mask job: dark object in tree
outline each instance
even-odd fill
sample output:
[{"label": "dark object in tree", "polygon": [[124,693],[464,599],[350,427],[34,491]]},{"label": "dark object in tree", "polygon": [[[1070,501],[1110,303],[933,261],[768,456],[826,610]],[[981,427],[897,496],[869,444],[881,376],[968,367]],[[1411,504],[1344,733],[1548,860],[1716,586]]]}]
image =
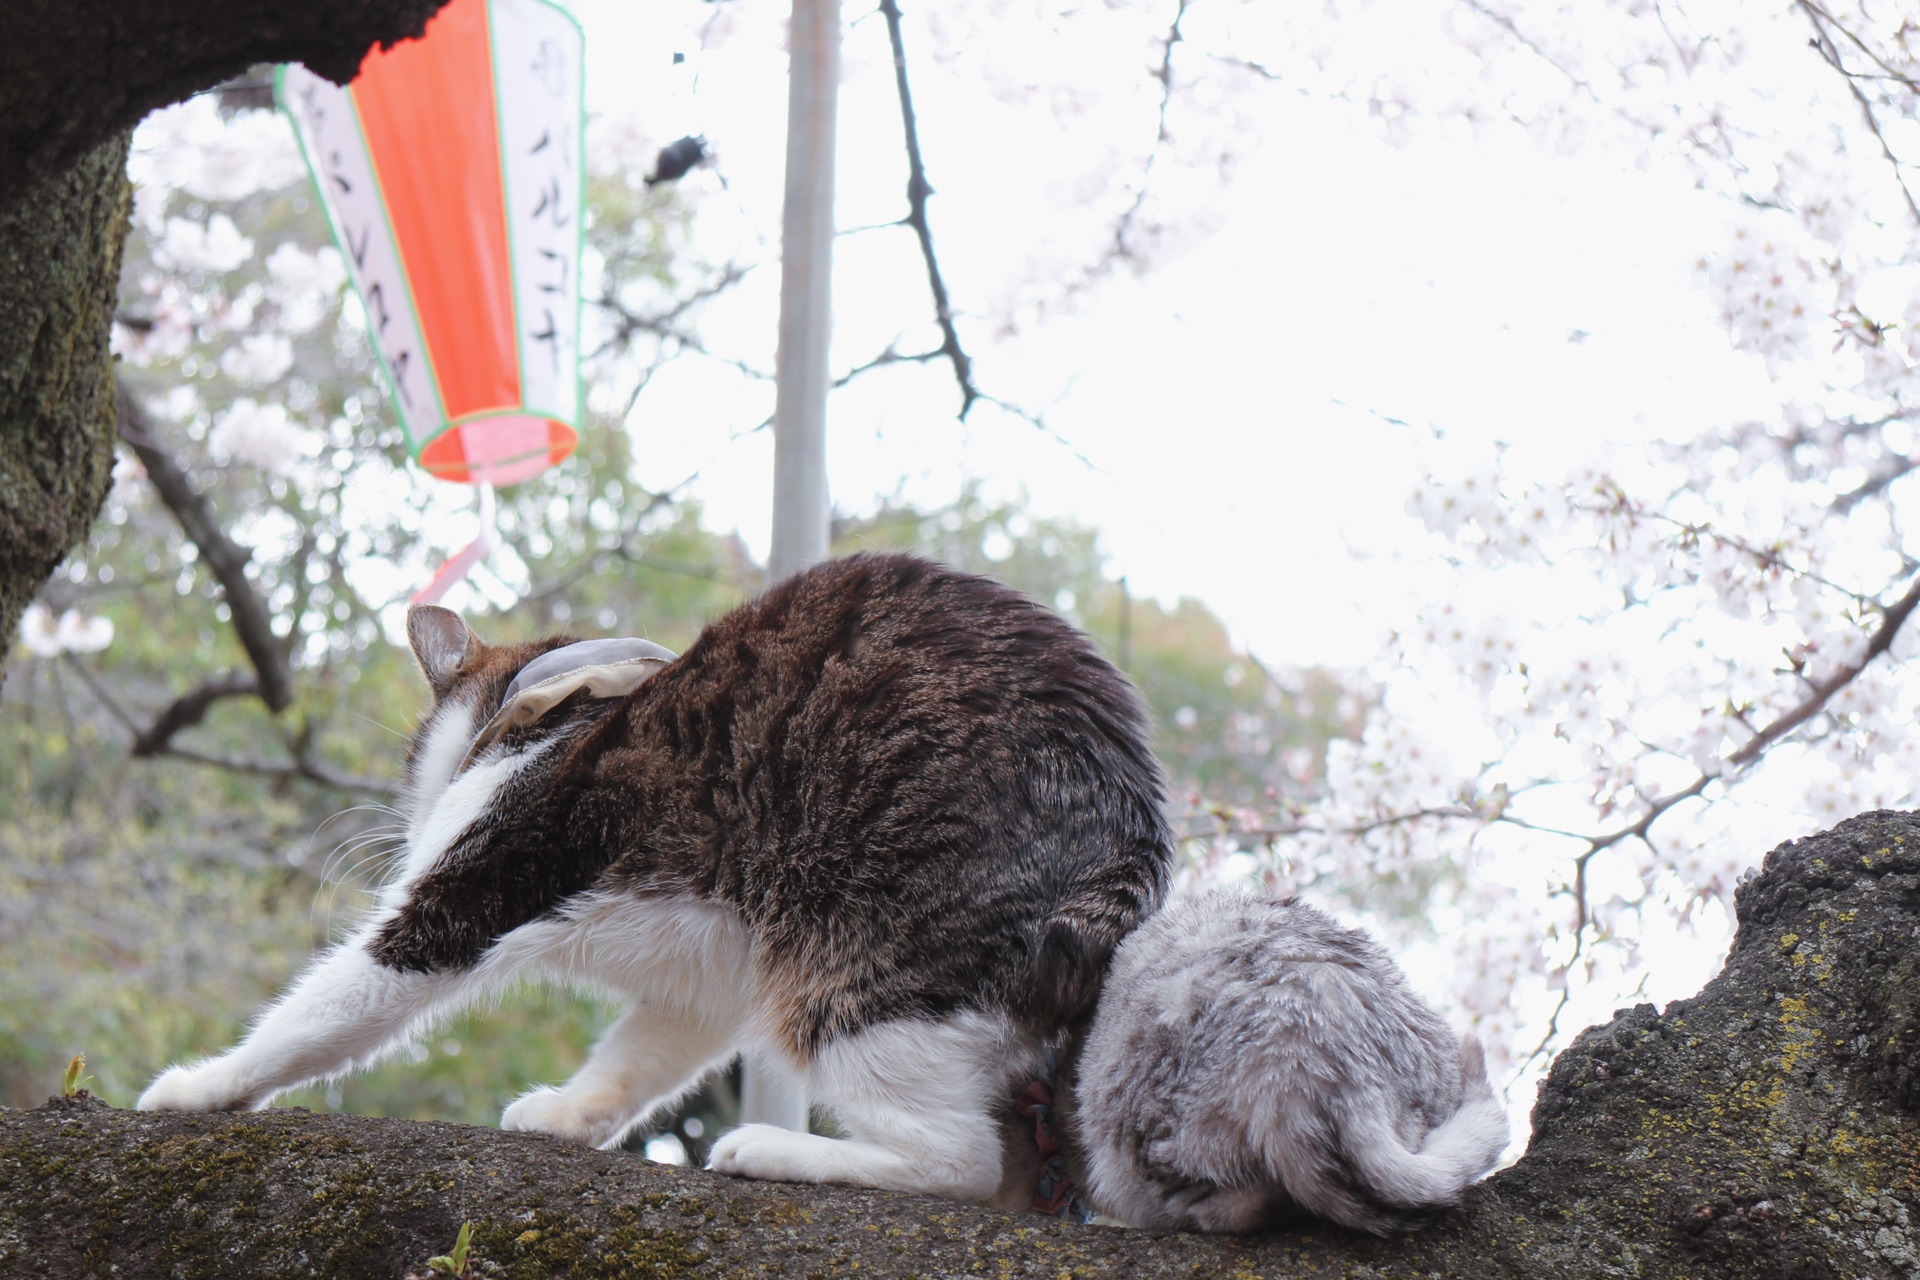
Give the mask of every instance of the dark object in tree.
[{"label": "dark object in tree", "polygon": [[647,186],[678,180],[707,159],[710,153],[704,135],[689,135],[676,140],[661,149],[656,159],[655,171],[643,179]]},{"label": "dark object in tree", "polygon": [[11,203],[28,183],[61,170],[137,122],[150,111],[241,74],[256,64],[300,61],[319,74],[342,84],[354,75],[369,48],[417,35],[446,0],[306,0],[300,4],[225,0],[151,0],[137,5],[115,0],[10,0],[0,7],[0,206]]},{"label": "dark object in tree", "polygon": [[1533,1144],[1520,1163],[1469,1191],[1464,1209],[1411,1236],[1382,1240],[1316,1227],[1264,1237],[1226,1238],[1093,1228],[904,1195],[729,1180],[530,1136],[472,1128],[281,1111],[252,1115],[151,1115],[74,1102],[0,1115],[0,1276],[233,1274],[397,1275],[437,1253],[471,1220],[473,1253],[504,1276],[812,1274],[1057,1276],[1514,1277],[1542,1280],[1912,1276],[1920,1265],[1913,1224],[1920,1196],[1920,814],[1873,813],[1775,850],[1739,895],[1740,930],[1725,970],[1698,995],[1659,1012],[1644,1004],[1582,1034],[1554,1064],[1535,1107]]}]

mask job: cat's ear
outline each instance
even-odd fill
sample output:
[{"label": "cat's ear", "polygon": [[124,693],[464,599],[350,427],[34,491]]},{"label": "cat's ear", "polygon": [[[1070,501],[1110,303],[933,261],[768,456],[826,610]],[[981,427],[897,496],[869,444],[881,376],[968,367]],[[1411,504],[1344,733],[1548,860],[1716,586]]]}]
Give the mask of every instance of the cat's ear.
[{"label": "cat's ear", "polygon": [[584,691],[591,698],[608,699],[626,696],[673,661],[677,655],[657,644],[636,637],[576,642],[545,654],[527,664],[509,685],[503,704],[474,740],[467,757],[468,762],[510,729],[533,723],[573,695]]},{"label": "cat's ear", "polygon": [[440,606],[420,605],[409,610],[407,621],[408,637],[417,659],[437,699],[445,695],[468,652],[480,643],[457,614]]}]

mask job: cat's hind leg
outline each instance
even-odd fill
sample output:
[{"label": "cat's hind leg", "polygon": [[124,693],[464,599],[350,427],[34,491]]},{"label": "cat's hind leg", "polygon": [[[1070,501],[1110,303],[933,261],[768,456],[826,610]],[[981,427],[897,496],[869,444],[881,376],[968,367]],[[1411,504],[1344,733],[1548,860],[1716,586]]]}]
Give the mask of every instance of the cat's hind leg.
[{"label": "cat's hind leg", "polygon": [[978,1202],[990,1201],[998,1188],[1003,1169],[1002,1133],[994,1109],[1007,1095],[1015,1059],[1021,1056],[1002,1020],[967,1012],[937,1021],[898,1020],[828,1042],[804,1070],[815,1097],[831,1109],[851,1136],[840,1140],[752,1123],[727,1132],[714,1146],[707,1167],[722,1172],[776,1181],[836,1183],[925,1193]]},{"label": "cat's hind leg", "polygon": [[726,1019],[641,1001],[628,1009],[598,1041],[582,1068],[560,1088],[542,1087],[525,1094],[506,1108],[501,1118],[502,1129],[542,1132],[595,1146],[615,1146],[638,1122],[687,1093],[709,1069],[724,1062],[735,1052],[736,1028]]},{"label": "cat's hind leg", "polygon": [[418,972],[387,967],[371,956],[363,937],[340,945],[310,965],[259,1019],[239,1044],[222,1055],[166,1070],[144,1092],[136,1105],[142,1110],[224,1111],[260,1108],[286,1089],[368,1064],[407,1042],[419,1025],[473,997],[477,985],[466,972]]}]

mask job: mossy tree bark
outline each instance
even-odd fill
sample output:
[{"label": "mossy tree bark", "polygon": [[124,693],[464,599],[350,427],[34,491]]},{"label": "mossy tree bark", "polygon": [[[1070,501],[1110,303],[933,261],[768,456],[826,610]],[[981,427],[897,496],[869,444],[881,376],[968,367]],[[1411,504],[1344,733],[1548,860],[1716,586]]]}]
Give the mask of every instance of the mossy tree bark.
[{"label": "mossy tree bark", "polygon": [[9,0],[0,6],[0,679],[22,610],[59,562],[84,537],[106,493],[112,467],[115,420],[108,344],[128,199],[124,167],[128,131],[148,111],[233,76],[258,63],[296,59],[337,80],[351,77],[369,47],[417,34],[445,0],[312,0],[263,4],[246,0],[160,0],[132,5],[110,0]]},{"label": "mossy tree bark", "polygon": [[80,1102],[0,1115],[0,1276],[404,1275],[450,1247],[462,1222],[474,1223],[475,1274],[512,1277],[843,1275],[1418,1277],[1686,1277],[1909,1277],[1920,1273],[1913,1223],[1920,1199],[1920,814],[1876,813],[1774,851],[1739,896],[1740,931],[1725,970],[1698,996],[1658,1012],[1644,1005],[1584,1033],[1554,1064],[1536,1105],[1534,1138],[1522,1161],[1472,1191],[1464,1209],[1409,1237],[1381,1241],[1322,1228],[1240,1240],[1086,1228],[910,1196],[735,1181],[494,1130],[278,1111],[254,1116],[145,1115]]},{"label": "mossy tree bark", "polygon": [[110,485],[117,417],[107,347],[127,218],[126,135],[120,133],[0,208],[0,659],[11,645],[21,613],[45,579],[86,533]]}]

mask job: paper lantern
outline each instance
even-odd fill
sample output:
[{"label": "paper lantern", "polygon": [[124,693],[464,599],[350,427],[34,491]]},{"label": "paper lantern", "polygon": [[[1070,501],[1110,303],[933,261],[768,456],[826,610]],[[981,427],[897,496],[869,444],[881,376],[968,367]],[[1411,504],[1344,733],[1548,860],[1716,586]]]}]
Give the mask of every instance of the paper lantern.
[{"label": "paper lantern", "polygon": [[578,346],[584,198],[582,32],[572,16],[547,0],[453,0],[427,23],[423,36],[368,55],[352,85],[342,89],[296,65],[282,66],[276,78],[277,98],[291,117],[354,285],[410,451],[426,470],[442,479],[491,486],[521,481],[569,456],[578,441],[581,405]]}]

